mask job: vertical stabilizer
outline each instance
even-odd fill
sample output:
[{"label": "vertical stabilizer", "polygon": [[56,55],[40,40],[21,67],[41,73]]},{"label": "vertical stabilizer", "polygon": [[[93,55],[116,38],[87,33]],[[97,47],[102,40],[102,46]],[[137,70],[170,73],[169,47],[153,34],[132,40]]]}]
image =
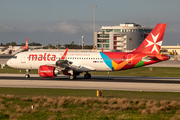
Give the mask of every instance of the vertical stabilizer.
[{"label": "vertical stabilizer", "polygon": [[160,54],[158,53],[160,53],[160,49],[162,44],[164,33],[165,33],[166,23],[160,23],[156,25],[156,26],[146,38],[136,50],[132,52],[144,53]]},{"label": "vertical stabilizer", "polygon": [[27,38],[25,46],[26,49],[28,49],[28,38]]}]

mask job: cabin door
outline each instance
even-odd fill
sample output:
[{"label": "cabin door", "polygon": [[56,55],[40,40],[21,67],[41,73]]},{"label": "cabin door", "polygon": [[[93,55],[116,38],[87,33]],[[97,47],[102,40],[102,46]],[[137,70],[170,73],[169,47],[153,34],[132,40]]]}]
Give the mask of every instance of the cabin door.
[{"label": "cabin door", "polygon": [[26,54],[24,54],[26,53],[22,54],[21,59],[21,63],[26,63]]}]

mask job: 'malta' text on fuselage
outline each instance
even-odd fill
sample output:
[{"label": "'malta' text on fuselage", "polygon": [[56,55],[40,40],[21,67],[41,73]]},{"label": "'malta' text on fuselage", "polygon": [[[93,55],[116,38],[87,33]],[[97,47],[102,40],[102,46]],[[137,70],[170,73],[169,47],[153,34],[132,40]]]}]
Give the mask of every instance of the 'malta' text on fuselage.
[{"label": "'malta' text on fuselage", "polygon": [[51,55],[51,54],[44,53],[44,55],[42,54],[29,54],[29,59],[27,60],[32,61],[30,60],[37,61],[55,61],[56,59],[56,55],[54,54]]}]

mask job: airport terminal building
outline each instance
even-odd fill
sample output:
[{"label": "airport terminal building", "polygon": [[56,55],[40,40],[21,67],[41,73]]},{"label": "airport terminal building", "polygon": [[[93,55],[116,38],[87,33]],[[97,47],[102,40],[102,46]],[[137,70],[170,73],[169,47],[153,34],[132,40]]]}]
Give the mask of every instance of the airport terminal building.
[{"label": "airport terminal building", "polygon": [[101,31],[94,32],[94,46],[99,50],[103,48],[103,50],[107,50],[114,51],[118,50],[122,51],[133,50],[133,49],[138,47],[147,36],[152,30],[154,28],[146,27],[142,26],[136,23],[124,23],[117,26],[102,26]]}]

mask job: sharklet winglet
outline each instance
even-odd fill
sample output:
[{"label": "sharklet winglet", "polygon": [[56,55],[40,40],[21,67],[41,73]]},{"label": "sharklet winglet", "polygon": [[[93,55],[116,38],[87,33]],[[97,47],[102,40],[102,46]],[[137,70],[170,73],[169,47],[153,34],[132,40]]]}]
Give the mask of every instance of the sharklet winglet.
[{"label": "sharklet winglet", "polygon": [[62,56],[61,59],[65,59],[68,51],[68,47]]}]

